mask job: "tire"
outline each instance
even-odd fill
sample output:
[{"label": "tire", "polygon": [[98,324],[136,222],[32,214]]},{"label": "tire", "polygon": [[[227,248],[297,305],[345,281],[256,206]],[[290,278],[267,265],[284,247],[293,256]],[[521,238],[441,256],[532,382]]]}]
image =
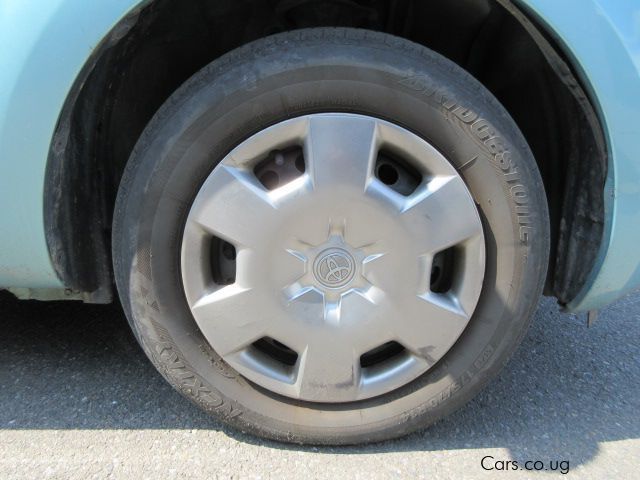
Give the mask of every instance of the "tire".
[{"label": "tire", "polygon": [[[206,66],[173,94],[148,125],[132,153],[121,183],[114,212],[113,255],[117,286],[127,317],[144,351],[167,381],[195,404],[231,426],[256,435],[287,442],[319,444],[353,444],[395,438],[428,425],[464,405],[498,373],[524,335],[541,293],[548,263],[549,223],[545,193],[536,163],[521,133],[506,111],[486,89],[462,69],[428,49],[399,38],[363,30],[323,28],[279,34],[239,48]],[[183,287],[181,252],[185,226],[196,197],[216,165],[234,148],[261,130],[284,121],[323,112],[365,115],[398,125],[432,145],[456,170],[469,190],[483,224],[485,266],[481,292],[466,327],[446,353],[417,378],[382,394],[347,402],[317,402],[286,396],[250,381],[218,355],[195,321]]]}]

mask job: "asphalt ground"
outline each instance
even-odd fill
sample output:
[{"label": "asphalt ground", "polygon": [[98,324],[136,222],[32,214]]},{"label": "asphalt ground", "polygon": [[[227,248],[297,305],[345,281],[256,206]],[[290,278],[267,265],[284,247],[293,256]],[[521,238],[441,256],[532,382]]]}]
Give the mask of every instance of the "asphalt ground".
[{"label": "asphalt ground", "polygon": [[[195,408],[164,382],[138,347],[118,306],[92,306],[75,303],[18,302],[5,292],[0,292],[0,478],[357,478],[546,478],[554,474],[565,478],[640,478],[640,293],[634,293],[602,311],[597,324],[587,329],[585,317],[561,314],[552,300],[544,299],[536,312],[534,324],[516,354],[497,380],[461,410],[430,428],[399,440],[359,447],[337,448],[300,447],[265,441],[228,429]],[[501,462],[517,460],[518,470]],[[543,466],[541,471],[525,470],[525,461],[532,468]]]}]

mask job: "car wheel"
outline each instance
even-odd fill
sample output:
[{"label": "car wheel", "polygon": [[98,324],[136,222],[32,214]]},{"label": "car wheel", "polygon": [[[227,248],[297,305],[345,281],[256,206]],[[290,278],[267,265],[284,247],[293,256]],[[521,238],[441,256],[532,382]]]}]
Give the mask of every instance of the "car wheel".
[{"label": "car wheel", "polygon": [[126,313],[141,345],[161,373],[177,389],[209,413],[242,430],[278,440],[330,444],[358,443],[393,438],[433,422],[464,404],[498,372],[523,335],[542,290],[548,259],[548,216],[544,191],[535,161],[517,126],[494,97],[465,71],[426,48],[388,35],[361,30],[324,28],[285,33],[253,42],[211,63],[182,86],[157,113],[136,145],[122,179],[114,217],[113,252],[117,285]]}]

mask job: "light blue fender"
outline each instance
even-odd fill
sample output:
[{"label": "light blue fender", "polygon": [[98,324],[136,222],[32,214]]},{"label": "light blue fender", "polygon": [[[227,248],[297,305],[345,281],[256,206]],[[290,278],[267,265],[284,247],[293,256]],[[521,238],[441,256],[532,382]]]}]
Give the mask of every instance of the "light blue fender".
[{"label": "light blue fender", "polygon": [[[118,21],[139,4],[140,0],[0,0],[0,219],[0,287],[58,289],[62,287],[53,269],[46,245],[43,215],[43,194],[46,164],[52,136],[64,102],[75,80],[94,49]],[[605,236],[597,262],[584,288],[569,306],[570,311],[586,310],[601,307],[640,285],[640,137],[640,3],[636,0],[519,0],[518,4],[552,32],[572,62],[593,100],[604,125],[610,156],[605,207],[606,219]]]},{"label": "light blue fender", "polygon": [[520,2],[554,33],[577,70],[597,109],[604,127],[610,156],[605,199],[605,228],[603,242],[595,265],[583,289],[568,306],[569,311],[583,311],[599,308],[640,286],[640,3],[636,0],[528,0]]},{"label": "light blue fender", "polygon": [[51,141],[56,124],[66,98],[78,74],[96,46],[113,26],[138,2],[130,0],[0,0],[0,287],[25,287],[39,289],[63,287],[53,269],[46,244],[44,228],[43,195],[46,165]]}]

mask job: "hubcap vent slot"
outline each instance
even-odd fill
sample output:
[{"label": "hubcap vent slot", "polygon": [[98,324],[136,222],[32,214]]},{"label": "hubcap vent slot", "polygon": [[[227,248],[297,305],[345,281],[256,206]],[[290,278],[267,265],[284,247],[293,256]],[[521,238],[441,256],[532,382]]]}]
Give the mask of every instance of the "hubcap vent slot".
[{"label": "hubcap vent slot", "polygon": [[300,146],[292,146],[284,149],[274,150],[270,152],[267,156],[254,167],[254,174],[267,190],[274,190],[287,184],[304,174],[306,169],[303,151]]},{"label": "hubcap vent slot", "polygon": [[393,190],[402,195],[407,196],[411,195],[416,189],[420,183],[422,178],[421,174],[406,160],[401,156],[383,148],[378,155],[374,171],[377,178],[383,183]]}]

